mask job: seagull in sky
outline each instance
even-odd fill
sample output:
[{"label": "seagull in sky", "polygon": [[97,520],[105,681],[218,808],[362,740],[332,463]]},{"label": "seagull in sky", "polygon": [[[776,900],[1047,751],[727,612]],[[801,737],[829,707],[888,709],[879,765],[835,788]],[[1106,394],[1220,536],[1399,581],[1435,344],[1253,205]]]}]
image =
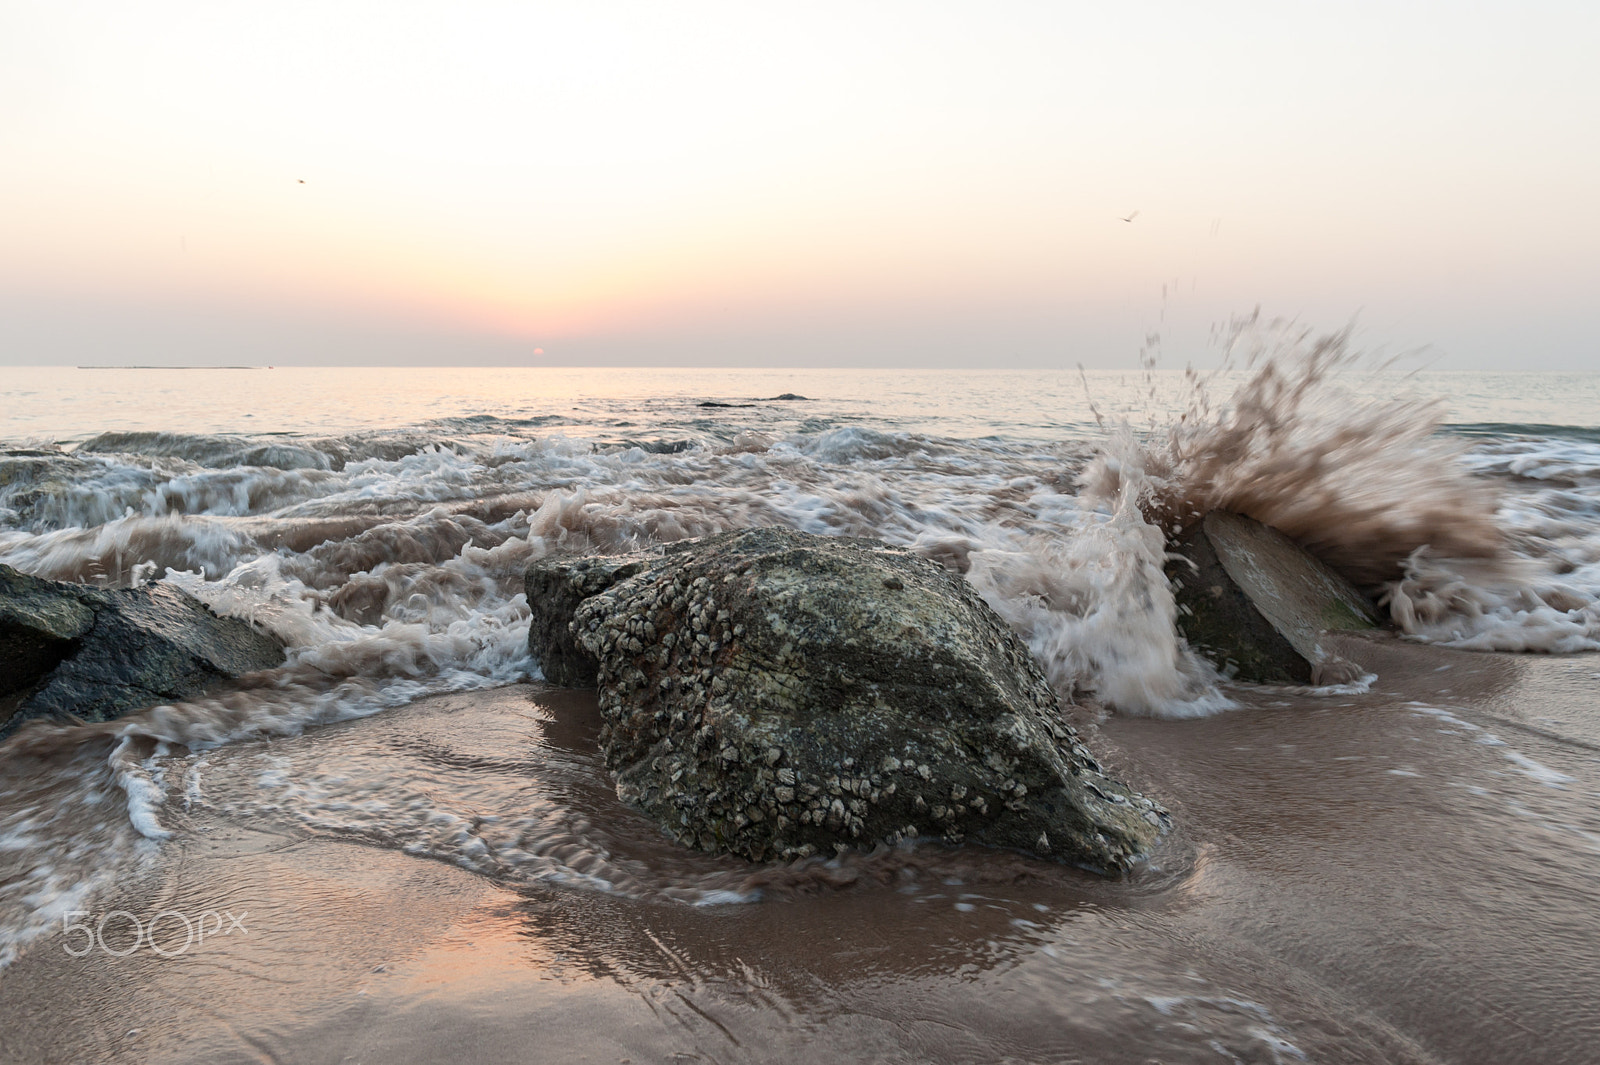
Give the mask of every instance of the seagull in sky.
[{"label": "seagull in sky", "polygon": [[1127,216],[1119,216],[1122,221],[1131,223],[1136,218],[1140,212],[1137,209]]}]

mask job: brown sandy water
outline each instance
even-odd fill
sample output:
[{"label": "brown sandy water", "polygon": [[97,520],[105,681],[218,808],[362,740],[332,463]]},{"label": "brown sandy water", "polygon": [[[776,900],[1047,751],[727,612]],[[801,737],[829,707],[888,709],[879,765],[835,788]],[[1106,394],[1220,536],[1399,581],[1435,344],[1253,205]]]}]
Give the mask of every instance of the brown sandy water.
[{"label": "brown sandy water", "polygon": [[[1121,882],[1002,852],[934,847],[765,870],[677,849],[615,799],[593,748],[593,698],[526,685],[440,696],[301,735],[149,757],[171,838],[119,871],[114,883],[86,903],[92,921],[109,911],[241,914],[241,927],[186,948],[176,918],[163,925],[165,956],[144,944],[120,958],[56,930],[36,940],[0,976],[0,1059],[9,1062],[880,1061],[1592,1063],[1600,1037],[1600,736],[1593,715],[1600,656],[1516,657],[1447,650],[1371,637],[1344,649],[1380,674],[1372,693],[1332,698],[1233,688],[1240,710],[1189,721],[1078,714],[1091,742],[1131,782],[1169,803],[1180,827],[1147,871]],[[132,925],[117,917],[101,933],[112,949],[128,949]]]},{"label": "brown sandy water", "polygon": [[[35,575],[117,584],[158,576],[284,640],[289,662],[228,689],[95,726],[29,725],[0,745],[0,1061],[607,1061],[1558,1062],[1600,1061],[1600,439],[1593,375],[1441,378],[1459,412],[1339,373],[1350,355],[1339,335],[1296,340],[1243,376],[927,374],[772,376],[706,373],[565,383],[542,374],[419,371],[393,387],[318,371],[191,403],[192,376],[44,377],[1,412],[0,499],[0,560]],[[527,646],[526,564],[552,553],[614,552],[768,523],[887,540],[960,571],[1030,645],[1095,749],[1130,783],[1169,804],[1179,825],[1146,869],[1121,882],[1003,852],[931,846],[763,868],[679,849],[617,800],[596,753],[594,697],[544,688]],[[1344,652],[1378,675],[1370,691],[1343,696],[1227,685],[1182,644],[1163,570],[1167,520],[1217,505],[1285,526],[1385,594],[1399,638],[1353,639]]]}]

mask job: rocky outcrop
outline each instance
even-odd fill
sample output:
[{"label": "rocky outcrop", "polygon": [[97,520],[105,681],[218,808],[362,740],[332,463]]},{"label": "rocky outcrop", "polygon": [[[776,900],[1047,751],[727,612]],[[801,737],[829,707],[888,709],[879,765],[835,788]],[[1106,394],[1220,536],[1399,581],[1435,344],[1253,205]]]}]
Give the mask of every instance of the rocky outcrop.
[{"label": "rocky outcrop", "polygon": [[1369,629],[1378,624],[1374,608],[1353,585],[1280,532],[1245,516],[1213,510],[1178,539],[1166,569],[1178,606],[1178,627],[1191,646],[1229,675],[1254,682],[1326,685],[1351,682],[1367,671],[1330,651],[1320,638],[1325,631]]},{"label": "rocky outcrop", "polygon": [[[791,858],[924,836],[1022,849],[1105,871],[1124,871],[1153,844],[1167,822],[1162,808],[1110,778],[1059,715],[1056,696],[1021,642],[961,578],[918,556],[871,540],[818,537],[782,529],[759,529],[670,545],[659,557],[571,562],[571,577],[556,578],[562,563],[543,562],[530,571],[529,584],[569,597],[611,577],[611,585],[580,600],[569,633],[596,664],[605,757],[623,799],[645,810],[687,845],[756,859]],[[536,628],[533,651],[564,677],[576,657],[552,621]]]},{"label": "rocky outcrop", "polygon": [[23,721],[34,717],[65,717],[101,722],[133,710],[197,693],[223,679],[283,663],[283,647],[238,619],[219,617],[194,598],[172,586],[153,582],[137,588],[107,589],[35,578],[0,564],[0,735],[10,731]]}]

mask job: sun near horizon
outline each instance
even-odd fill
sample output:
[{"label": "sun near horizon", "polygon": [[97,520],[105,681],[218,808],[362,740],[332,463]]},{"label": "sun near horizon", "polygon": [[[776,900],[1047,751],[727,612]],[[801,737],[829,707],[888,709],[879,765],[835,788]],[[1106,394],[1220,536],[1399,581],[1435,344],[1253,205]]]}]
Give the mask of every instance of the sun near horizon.
[{"label": "sun near horizon", "polygon": [[780,10],[733,4],[282,4],[266,9],[91,3],[10,5],[0,17],[0,128],[9,161],[0,177],[0,361],[9,364],[290,364],[1126,367],[1149,332],[1165,331],[1169,356],[1202,358],[1211,325],[1255,306],[1329,327],[1357,316],[1375,344],[1434,348],[1441,368],[1585,369],[1600,362],[1586,316],[1598,280],[1600,157],[1600,91],[1588,60],[1600,16],[1588,5],[1302,9],[1247,2],[1202,11],[1172,3],[1105,9],[1044,3],[819,5]]}]

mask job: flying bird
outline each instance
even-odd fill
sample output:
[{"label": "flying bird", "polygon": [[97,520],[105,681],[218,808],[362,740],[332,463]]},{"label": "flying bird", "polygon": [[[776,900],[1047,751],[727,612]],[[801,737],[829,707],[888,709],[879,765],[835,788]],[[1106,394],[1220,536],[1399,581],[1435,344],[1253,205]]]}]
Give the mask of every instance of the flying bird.
[{"label": "flying bird", "polygon": [[1138,215],[1140,212],[1137,209],[1127,216],[1119,216],[1123,221],[1131,223]]}]

